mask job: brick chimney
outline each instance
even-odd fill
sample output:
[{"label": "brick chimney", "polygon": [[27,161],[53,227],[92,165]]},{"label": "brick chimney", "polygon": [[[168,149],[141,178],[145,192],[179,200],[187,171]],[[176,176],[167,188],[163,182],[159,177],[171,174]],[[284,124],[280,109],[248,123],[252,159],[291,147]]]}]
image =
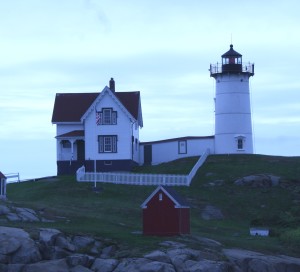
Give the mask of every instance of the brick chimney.
[{"label": "brick chimney", "polygon": [[109,82],[109,87],[112,92],[115,92],[115,82],[113,78],[111,78]]}]

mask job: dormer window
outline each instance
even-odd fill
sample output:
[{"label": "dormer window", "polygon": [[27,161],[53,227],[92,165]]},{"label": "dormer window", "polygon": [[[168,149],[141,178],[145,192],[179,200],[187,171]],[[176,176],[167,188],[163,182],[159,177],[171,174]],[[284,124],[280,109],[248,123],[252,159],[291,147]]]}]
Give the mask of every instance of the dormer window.
[{"label": "dormer window", "polygon": [[96,124],[99,125],[116,125],[117,123],[117,111],[113,111],[113,109],[111,108],[103,108],[102,111],[98,112],[96,112]]}]

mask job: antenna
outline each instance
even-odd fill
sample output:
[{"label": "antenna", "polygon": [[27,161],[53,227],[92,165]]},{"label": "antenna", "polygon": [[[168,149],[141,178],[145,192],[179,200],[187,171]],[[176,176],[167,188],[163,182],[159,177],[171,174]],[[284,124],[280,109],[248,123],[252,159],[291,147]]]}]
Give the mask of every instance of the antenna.
[{"label": "antenna", "polygon": [[231,34],[231,45],[232,43],[232,32]]}]

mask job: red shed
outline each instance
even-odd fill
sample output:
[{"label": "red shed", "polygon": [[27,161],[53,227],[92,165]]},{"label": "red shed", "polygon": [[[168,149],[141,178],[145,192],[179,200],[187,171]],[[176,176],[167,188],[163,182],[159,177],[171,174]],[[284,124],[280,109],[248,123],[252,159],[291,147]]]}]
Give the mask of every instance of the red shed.
[{"label": "red shed", "polygon": [[163,186],[158,186],[152,193],[145,201],[141,206],[143,210],[143,235],[171,236],[169,235],[190,234],[190,208],[185,200],[181,197],[180,197],[176,191],[169,187]]}]

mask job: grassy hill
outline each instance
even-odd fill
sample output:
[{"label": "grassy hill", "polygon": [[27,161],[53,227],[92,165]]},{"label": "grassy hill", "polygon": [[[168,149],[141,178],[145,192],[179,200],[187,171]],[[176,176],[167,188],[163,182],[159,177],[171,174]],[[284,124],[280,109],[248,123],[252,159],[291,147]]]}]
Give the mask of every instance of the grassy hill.
[{"label": "grassy hill", "polygon": [[[274,253],[300,254],[300,157],[280,157],[256,155],[211,155],[197,173],[190,187],[179,187],[175,188],[179,193],[187,198],[191,207],[191,235],[211,238],[219,241],[227,247],[237,247]],[[60,176],[52,179],[12,184],[7,185],[8,199],[13,202],[16,206],[27,207],[42,211],[45,217],[56,221],[51,223],[2,223],[30,229],[40,227],[58,228],[69,233],[80,233],[109,238],[141,251],[156,247],[158,242],[166,238],[147,237],[137,234],[142,231],[142,212],[140,206],[143,202],[155,188],[150,186],[136,186],[105,184],[97,184],[98,192],[93,191],[93,183],[77,183],[74,176]],[[263,173],[273,174],[281,177],[281,186],[266,188],[257,188],[233,185],[235,180],[246,175]],[[194,157],[150,167],[138,167],[135,172],[187,174],[198,159]],[[200,215],[205,205],[213,205],[221,210],[225,218],[221,220],[203,220]],[[272,232],[272,237],[249,237],[249,226],[254,223],[270,227]]]}]

